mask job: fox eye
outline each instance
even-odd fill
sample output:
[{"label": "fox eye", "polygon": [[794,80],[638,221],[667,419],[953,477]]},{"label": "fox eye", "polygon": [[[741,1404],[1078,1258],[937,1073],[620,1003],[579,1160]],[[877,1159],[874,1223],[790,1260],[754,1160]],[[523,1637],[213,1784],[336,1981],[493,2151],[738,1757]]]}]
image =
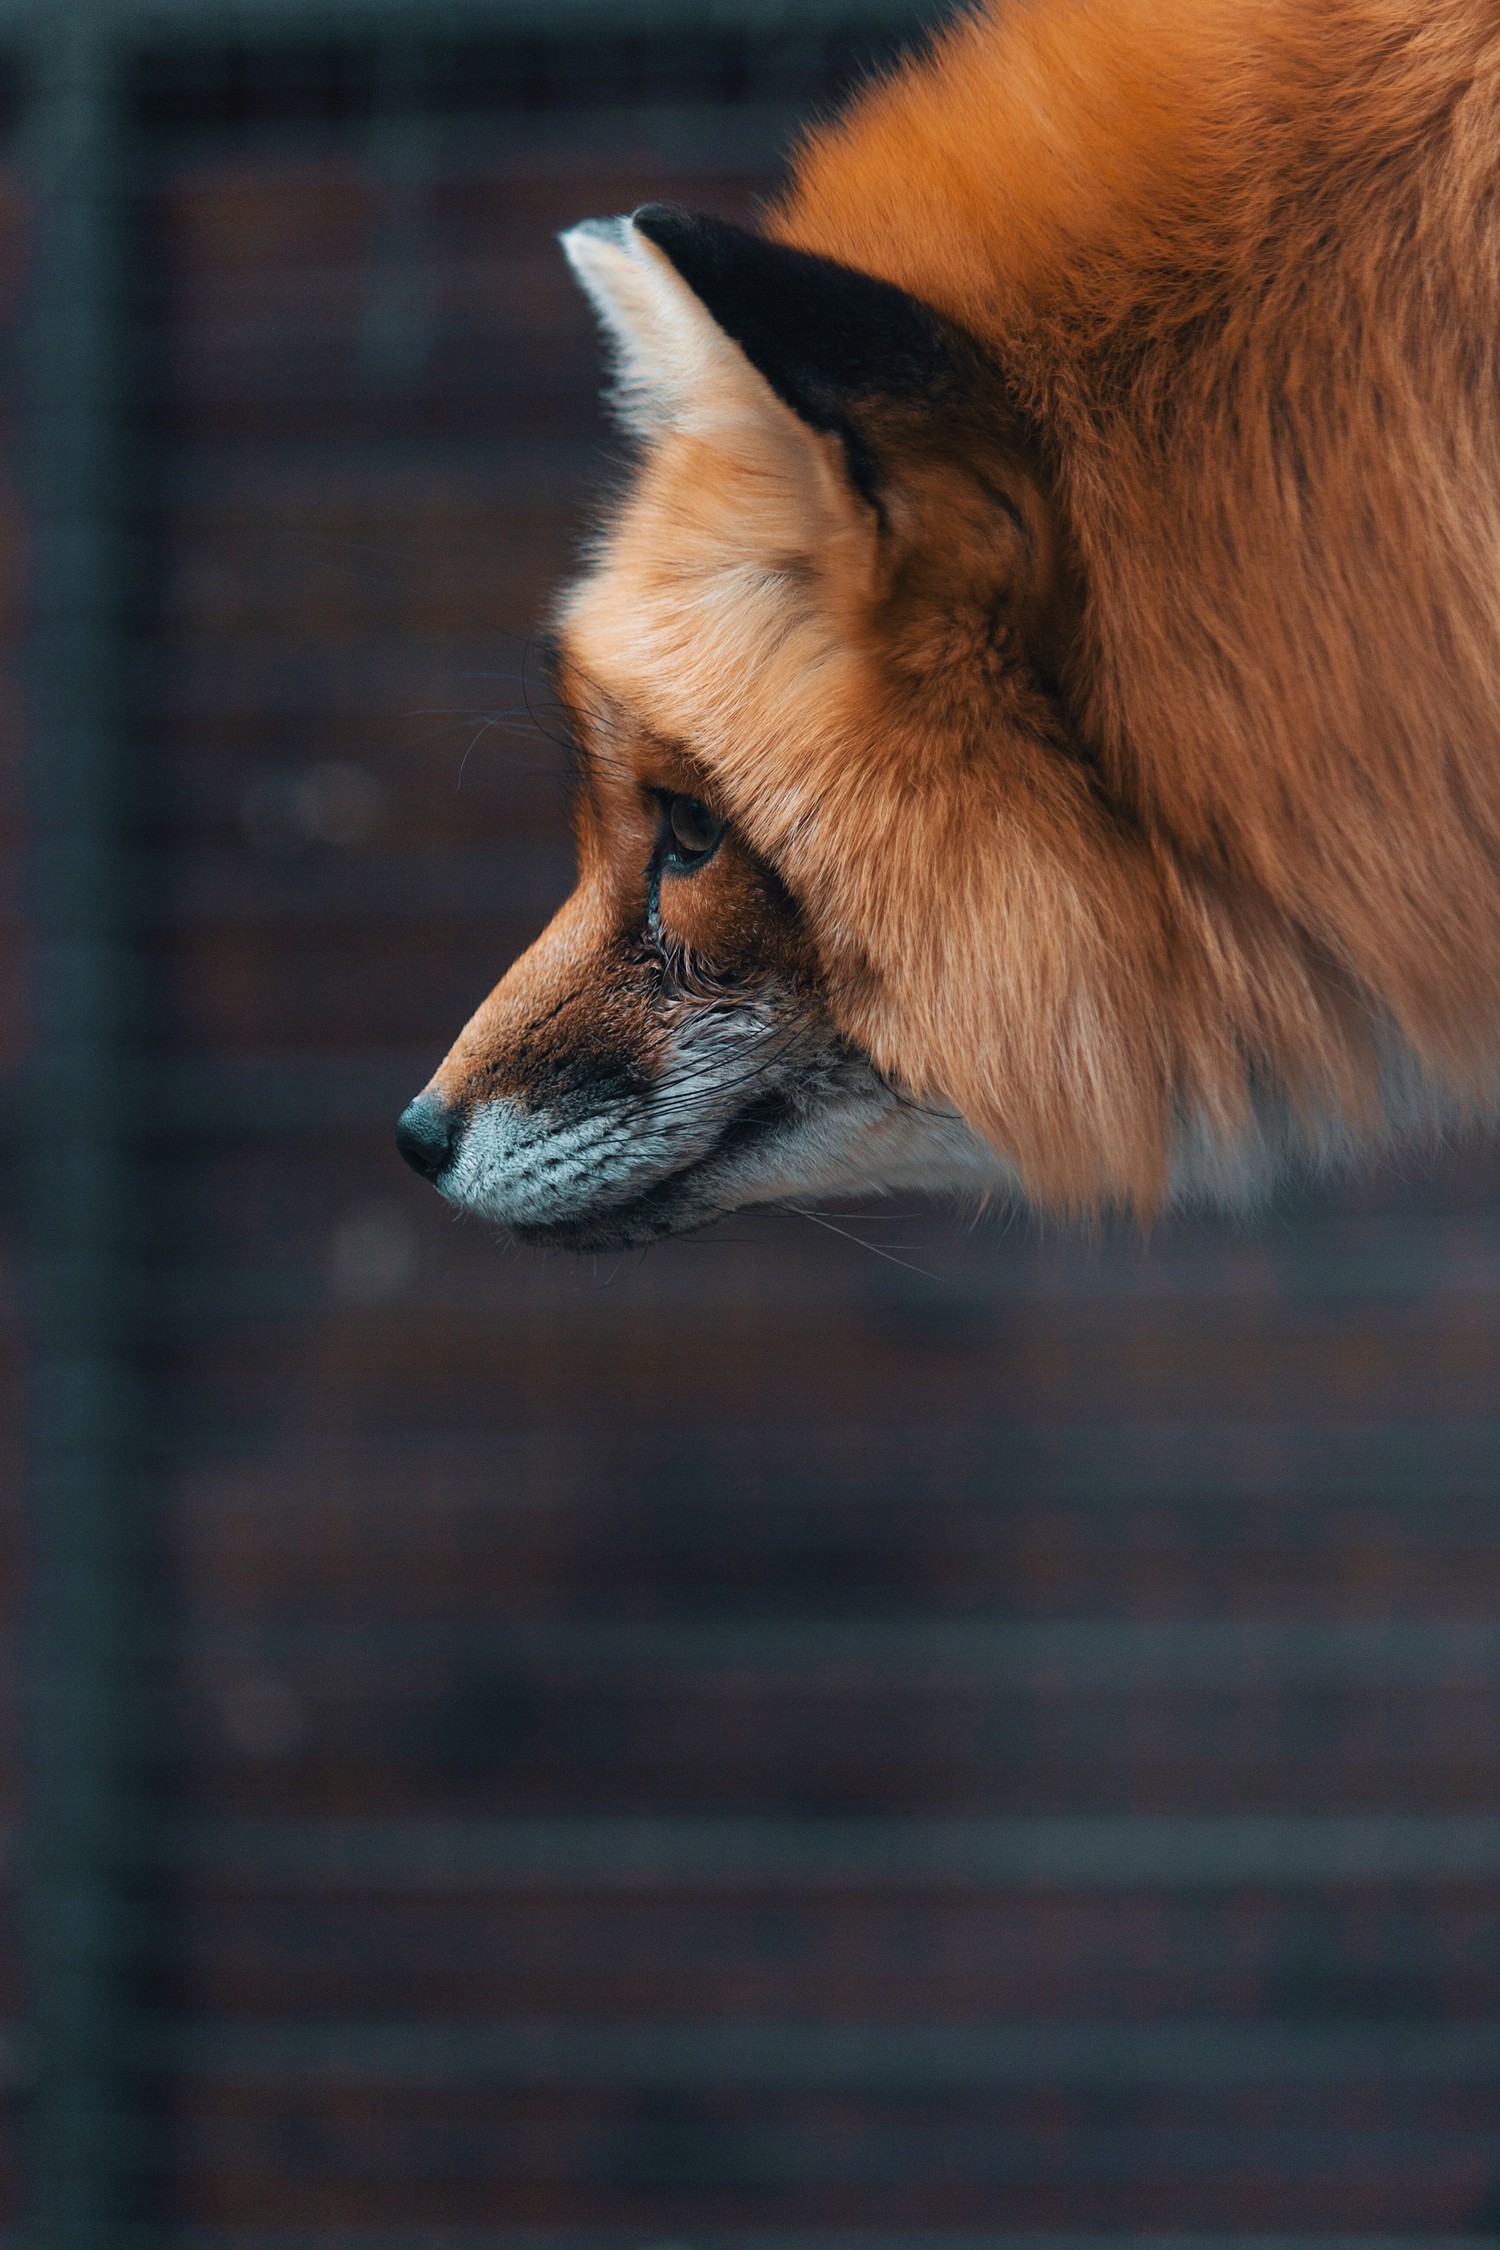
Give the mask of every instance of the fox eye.
[{"label": "fox eye", "polygon": [[673,795],[667,802],[667,823],[670,831],[673,861],[681,870],[695,867],[711,855],[721,839],[726,822],[700,800],[686,795]]}]

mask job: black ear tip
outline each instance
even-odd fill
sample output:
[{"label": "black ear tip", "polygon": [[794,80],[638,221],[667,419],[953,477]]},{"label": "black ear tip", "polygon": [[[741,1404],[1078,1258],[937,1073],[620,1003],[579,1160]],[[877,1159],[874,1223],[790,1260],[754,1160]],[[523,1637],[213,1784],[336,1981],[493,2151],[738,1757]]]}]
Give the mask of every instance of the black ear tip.
[{"label": "black ear tip", "polygon": [[692,244],[705,244],[716,235],[727,237],[741,235],[745,231],[733,227],[727,222],[694,212],[683,206],[662,202],[652,202],[639,206],[632,215],[631,223],[640,234],[671,256]]},{"label": "black ear tip", "polygon": [[854,403],[883,394],[919,396],[932,402],[963,377],[955,336],[931,308],[894,284],[717,217],[662,203],[638,207],[631,220],[637,232],[662,252],[721,328],[741,349],[785,404],[816,429],[839,433],[851,447],[851,468],[862,491],[871,475],[862,444],[852,432],[849,416]]}]

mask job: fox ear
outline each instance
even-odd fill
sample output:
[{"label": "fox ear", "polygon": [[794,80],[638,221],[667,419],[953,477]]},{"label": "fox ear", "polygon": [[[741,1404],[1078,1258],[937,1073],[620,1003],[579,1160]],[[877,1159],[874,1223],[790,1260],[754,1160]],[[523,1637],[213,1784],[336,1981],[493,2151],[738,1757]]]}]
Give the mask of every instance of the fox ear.
[{"label": "fox ear", "polygon": [[606,327],[617,357],[617,402],[628,424],[641,429],[715,421],[765,410],[764,386],[810,428],[842,439],[852,481],[873,500],[877,467],[855,413],[859,403],[885,397],[941,395],[961,381],[961,341],[938,314],[897,287],[828,260],[774,242],[717,218],[655,203],[629,217],[584,223],[562,237],[565,252]]}]

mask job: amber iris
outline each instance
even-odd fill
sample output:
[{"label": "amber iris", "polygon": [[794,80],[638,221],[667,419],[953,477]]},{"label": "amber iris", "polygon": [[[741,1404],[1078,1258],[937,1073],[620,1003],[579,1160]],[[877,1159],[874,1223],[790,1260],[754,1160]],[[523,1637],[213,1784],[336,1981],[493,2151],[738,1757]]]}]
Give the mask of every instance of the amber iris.
[{"label": "amber iris", "polygon": [[726,823],[700,800],[684,795],[674,795],[668,802],[667,816],[675,857],[683,867],[692,866],[707,857],[719,843]]}]

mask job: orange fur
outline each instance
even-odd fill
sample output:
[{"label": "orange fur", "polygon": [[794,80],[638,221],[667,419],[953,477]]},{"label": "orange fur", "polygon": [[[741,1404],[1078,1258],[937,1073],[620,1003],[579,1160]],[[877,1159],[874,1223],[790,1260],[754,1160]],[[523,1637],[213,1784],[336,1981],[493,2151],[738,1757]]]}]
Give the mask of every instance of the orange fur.
[{"label": "orange fur", "polygon": [[[1376,1086],[1353,1094],[1350,1009],[1317,1002],[1294,961],[1324,962],[1359,1013],[1390,1018],[1432,1076],[1463,1100],[1491,1098],[1500,1034],[1500,416],[1490,354],[1500,323],[1500,242],[1492,183],[1500,106],[1500,12],[1486,0],[1306,1],[1033,0],[974,18],[806,147],[772,229],[782,238],[902,283],[983,335],[1047,431],[1087,594],[1073,666],[1079,727],[1175,880],[1238,900],[1282,964],[1229,947],[1259,1004],[1253,1046],[1294,1082],[1310,1072],[1374,1117]],[[1217,1078],[1209,1027],[1162,993],[1192,1068]],[[1140,935],[1154,903],[1132,879]]]},{"label": "orange fur", "polygon": [[[878,431],[893,469],[888,521],[875,526],[835,456],[728,348],[693,332],[693,411],[666,413],[561,620],[570,659],[655,741],[686,745],[747,844],[798,902],[837,1031],[916,1096],[953,1103],[1039,1202],[1061,1209],[1159,1205],[1189,1137],[1234,1160],[1270,1100],[1313,1151],[1397,1130],[1423,1098],[1447,1114],[1494,1109],[1500,1060],[1500,290],[1500,6],[1466,0],[995,0],[807,139],[768,234],[902,286],[975,337],[995,375],[967,418],[945,427],[889,415]],[[1015,498],[1010,527],[984,498],[999,483]]]}]

